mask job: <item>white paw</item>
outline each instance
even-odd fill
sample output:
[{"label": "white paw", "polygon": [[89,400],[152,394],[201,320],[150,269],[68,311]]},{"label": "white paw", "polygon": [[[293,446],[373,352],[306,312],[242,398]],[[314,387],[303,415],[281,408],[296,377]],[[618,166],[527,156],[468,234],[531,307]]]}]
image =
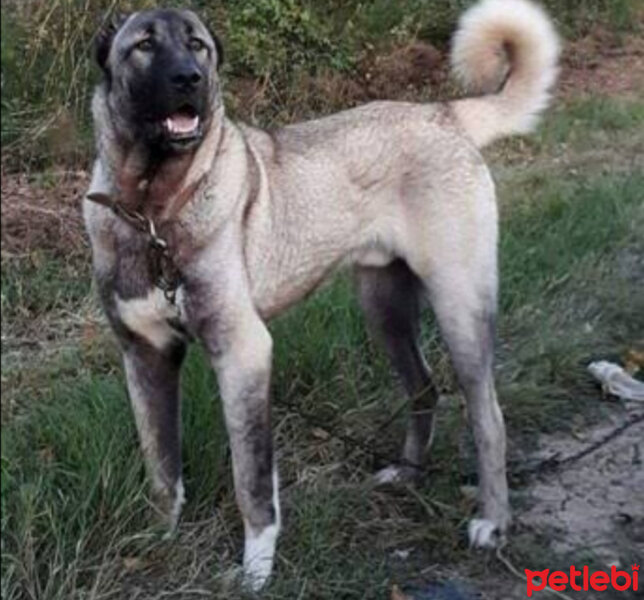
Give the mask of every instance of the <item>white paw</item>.
[{"label": "white paw", "polygon": [[492,521],[488,519],[483,519],[475,518],[470,521],[468,527],[468,531],[470,547],[493,549],[497,547],[500,540],[499,527]]},{"label": "white paw", "polygon": [[375,485],[381,485],[394,484],[403,482],[405,478],[401,468],[395,465],[391,465],[378,471],[373,477]]},{"label": "white paw", "polygon": [[177,529],[182,507],[185,502],[185,493],[183,484],[180,478],[175,485],[174,495],[172,500],[169,499],[164,502],[166,507],[163,513],[163,518],[166,529],[163,539],[172,539]]},{"label": "white paw", "polygon": [[185,502],[185,492],[182,480],[180,477],[175,486],[175,494],[174,501],[171,507],[169,515],[170,528],[174,531],[177,526],[183,505]]},{"label": "white paw", "polygon": [[263,529],[258,535],[247,534],[245,544],[244,559],[243,563],[244,573],[244,584],[254,591],[259,591],[265,584],[271,574],[273,566],[276,542],[279,530],[278,525],[271,525]]}]

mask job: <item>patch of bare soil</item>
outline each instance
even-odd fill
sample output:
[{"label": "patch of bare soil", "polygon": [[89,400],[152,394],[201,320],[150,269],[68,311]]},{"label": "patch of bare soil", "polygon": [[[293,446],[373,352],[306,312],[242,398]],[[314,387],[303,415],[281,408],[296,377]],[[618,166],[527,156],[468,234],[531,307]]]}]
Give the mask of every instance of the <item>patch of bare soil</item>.
[{"label": "patch of bare soil", "polygon": [[270,79],[236,79],[229,82],[227,100],[236,117],[254,122],[263,115],[273,119],[276,105],[283,105],[285,110],[278,121],[284,120],[288,122],[310,117],[314,114],[326,114],[345,109],[374,100],[392,100],[423,101],[440,96],[448,77],[447,55],[429,43],[417,41],[385,50],[366,52],[352,75],[330,71],[322,72],[312,75],[303,75],[289,90],[277,89]]},{"label": "patch of bare soil", "polygon": [[[644,91],[644,37],[640,34],[620,35],[598,26],[584,38],[565,44],[561,64],[561,73],[557,88],[562,96],[590,94],[603,95],[641,95]],[[449,98],[457,91],[449,81],[448,54],[427,43],[417,42],[405,46],[394,48],[387,52],[368,56],[359,66],[360,77],[353,87],[357,99],[364,101],[376,99],[417,99],[429,88],[431,97],[442,98],[446,92]]]},{"label": "patch of bare soil", "polygon": [[[543,435],[540,439],[540,450],[531,458],[537,461],[555,458],[559,460],[574,456],[597,445],[597,449],[555,471],[545,473],[534,480],[522,494],[530,497],[530,506],[515,512],[515,534],[510,536],[510,547],[534,536],[547,541],[552,557],[547,566],[552,569],[567,569],[573,564],[579,568],[580,560],[593,560],[592,568],[608,569],[612,564],[630,572],[631,561],[641,561],[644,552],[644,421],[634,424],[605,443],[601,444],[623,425],[644,414],[644,404],[631,403],[627,410],[611,417],[607,423],[573,435],[563,434]],[[484,600],[517,600],[526,598],[526,585],[523,575],[524,569],[544,568],[536,565],[513,563],[504,554],[505,565],[469,582]],[[630,592],[615,592],[613,597],[608,590],[601,597],[631,598]],[[554,598],[551,592],[543,591],[536,594],[540,598]],[[586,598],[568,590],[566,598]]]},{"label": "patch of bare soil", "polygon": [[[424,42],[415,42],[381,52],[367,54],[358,66],[356,77],[348,78],[340,74],[318,75],[308,85],[311,97],[322,95],[336,110],[372,100],[387,99],[425,101],[429,98],[443,99],[453,97],[457,92],[456,87],[449,80],[448,53]],[[629,96],[644,94],[644,36],[636,34],[620,35],[598,26],[584,38],[565,44],[561,64],[561,75],[557,85],[558,93],[565,97],[588,94]],[[256,97],[259,88],[254,86],[250,97]]]},{"label": "patch of bare soil", "polygon": [[3,259],[13,256],[26,256],[35,251],[45,251],[53,255],[67,258],[86,253],[86,244],[81,211],[81,200],[84,192],[88,185],[89,177],[85,171],[66,172],[48,172],[43,180],[39,182],[37,177],[29,177],[23,174],[3,174],[1,189],[2,198],[1,207],[1,246]]},{"label": "patch of bare soil", "polygon": [[[644,37],[640,34],[617,34],[598,25],[594,30],[582,39],[566,43],[562,55],[560,79],[557,86],[560,95],[567,96],[586,94],[609,95],[636,95],[644,93]],[[432,98],[452,97],[457,91],[449,81],[448,53],[424,42],[416,42],[376,54],[368,55],[358,67],[359,78],[352,80],[353,99],[363,101],[379,99],[424,100],[428,90]],[[644,15],[641,22],[644,28]]]},{"label": "patch of bare soil", "polygon": [[[27,360],[33,365],[46,364],[50,358],[92,331],[97,318],[93,304],[88,301],[81,305],[57,301],[47,308],[43,308],[39,299],[32,300],[31,292],[35,291],[37,296],[44,295],[28,280],[35,271],[46,268],[48,260],[56,259],[58,265],[65,265],[64,277],[89,278],[88,265],[90,255],[82,217],[81,200],[89,182],[89,175],[83,171],[51,171],[41,174],[13,174],[3,173],[1,191],[1,244],[3,279],[2,342],[3,390],[3,419],[12,403],[11,397],[22,387],[28,386],[26,380],[33,371],[31,367],[23,372],[19,368]],[[18,367],[11,375],[17,379],[5,379],[12,368]]]},{"label": "patch of bare soil", "polygon": [[415,42],[411,44],[396,48],[387,53],[367,57],[361,65],[362,83],[369,99],[384,99],[399,98],[411,92],[418,92],[429,85],[434,90],[444,84],[447,77],[447,55],[428,43]]},{"label": "patch of bare soil", "polygon": [[577,41],[567,44],[563,54],[561,75],[558,85],[559,93],[564,96],[584,94],[613,95],[641,95],[644,91],[644,36],[635,34],[623,37],[597,27],[592,33]]},{"label": "patch of bare soil", "polygon": [[[606,565],[620,564],[624,557],[644,556],[644,422],[640,421],[590,454],[562,469],[536,480],[529,490],[535,504],[520,516],[520,522],[550,535],[552,550],[561,555],[591,552]],[[634,404],[622,417],[614,417],[610,422],[575,437],[558,434],[543,436],[541,442],[543,456],[571,456],[605,437],[627,419],[644,413],[644,406]]]}]

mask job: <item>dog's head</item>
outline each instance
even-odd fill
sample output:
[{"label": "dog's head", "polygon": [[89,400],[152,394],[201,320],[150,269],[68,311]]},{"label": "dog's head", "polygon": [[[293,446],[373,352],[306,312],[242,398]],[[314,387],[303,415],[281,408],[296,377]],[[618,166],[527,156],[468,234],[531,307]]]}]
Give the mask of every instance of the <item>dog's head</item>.
[{"label": "dog's head", "polygon": [[96,43],[96,59],[104,74],[108,106],[114,119],[120,124],[121,134],[131,139],[141,140],[149,146],[166,152],[179,153],[194,149],[201,141],[210,124],[214,110],[220,103],[217,70],[223,59],[221,45],[217,39],[194,13],[188,10],[158,9],[113,18],[98,33]]}]

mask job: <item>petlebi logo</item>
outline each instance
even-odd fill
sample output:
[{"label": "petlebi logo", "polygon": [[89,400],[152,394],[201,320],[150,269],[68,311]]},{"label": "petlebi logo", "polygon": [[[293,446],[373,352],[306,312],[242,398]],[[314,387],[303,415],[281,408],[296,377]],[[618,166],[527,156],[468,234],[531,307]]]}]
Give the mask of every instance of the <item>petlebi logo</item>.
[{"label": "petlebi logo", "polygon": [[638,573],[640,565],[634,564],[630,566],[630,571],[620,570],[613,565],[609,571],[590,571],[588,566],[583,566],[580,571],[573,564],[568,572],[557,570],[546,569],[541,571],[533,571],[525,569],[527,584],[527,596],[532,598],[533,592],[544,590],[547,586],[556,591],[564,591],[568,589],[579,591],[604,591],[610,589],[617,591],[639,591]]}]

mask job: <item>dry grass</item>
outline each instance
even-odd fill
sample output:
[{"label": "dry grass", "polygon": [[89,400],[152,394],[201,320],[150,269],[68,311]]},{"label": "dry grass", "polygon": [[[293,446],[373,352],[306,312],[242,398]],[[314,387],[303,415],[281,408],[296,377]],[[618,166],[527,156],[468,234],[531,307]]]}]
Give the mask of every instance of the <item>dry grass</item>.
[{"label": "dry grass", "polygon": [[88,247],[82,221],[81,202],[90,179],[85,171],[68,172],[47,171],[43,174],[14,174],[6,173],[2,175],[1,236],[3,260],[30,255],[35,252],[46,252],[54,256],[76,260],[86,255]]}]

